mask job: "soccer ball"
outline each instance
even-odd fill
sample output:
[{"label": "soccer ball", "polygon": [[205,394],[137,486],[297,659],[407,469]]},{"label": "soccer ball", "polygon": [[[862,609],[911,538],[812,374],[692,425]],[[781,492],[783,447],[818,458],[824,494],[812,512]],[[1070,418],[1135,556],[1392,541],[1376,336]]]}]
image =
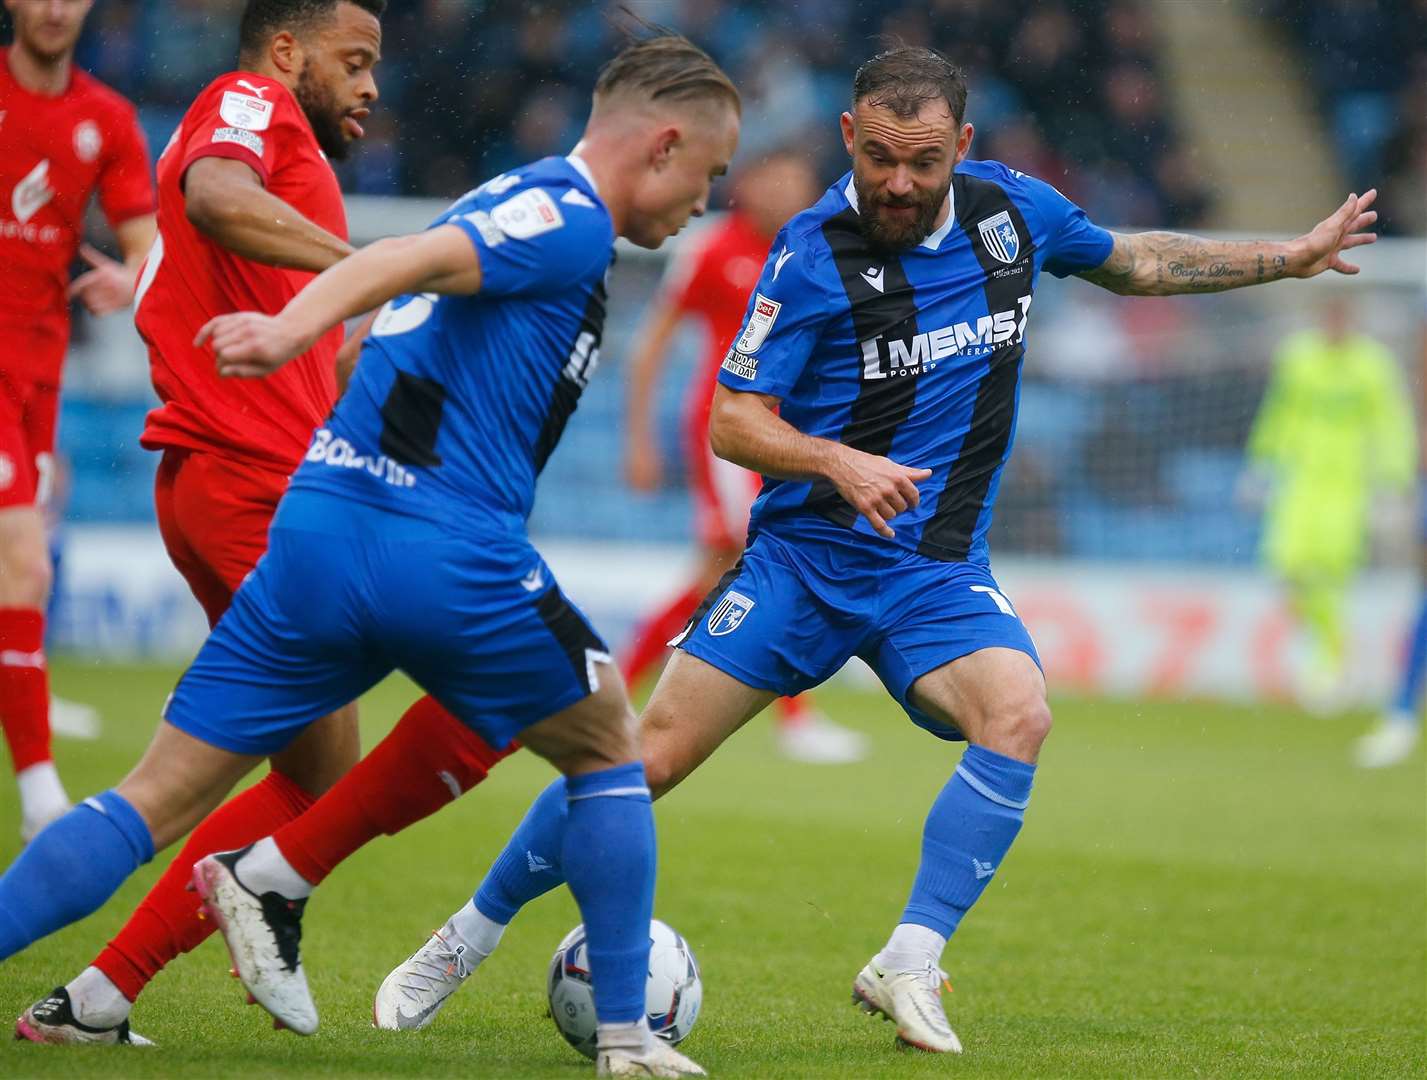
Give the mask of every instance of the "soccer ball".
[{"label": "soccer ball", "polygon": [[[651,946],[646,987],[646,1012],[652,1033],[674,1045],[687,1037],[697,1018],[702,1002],[702,986],[697,963],[686,941],[667,924],[655,918],[650,925]],[[597,1024],[584,927],[579,925],[563,938],[551,961],[547,986],[550,1014],[563,1037],[578,1051],[593,1060],[597,1049]]]}]

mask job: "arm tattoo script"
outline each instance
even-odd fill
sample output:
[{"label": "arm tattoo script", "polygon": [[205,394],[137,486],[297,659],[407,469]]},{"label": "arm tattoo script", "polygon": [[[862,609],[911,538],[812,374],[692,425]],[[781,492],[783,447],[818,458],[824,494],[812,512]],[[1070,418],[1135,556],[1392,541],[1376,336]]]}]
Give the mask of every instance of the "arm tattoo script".
[{"label": "arm tattoo script", "polygon": [[1114,241],[1110,257],[1099,267],[1081,274],[1082,279],[1122,295],[1163,295],[1216,292],[1275,281],[1286,276],[1288,260],[1284,244],[1272,241],[1217,241],[1172,232],[1147,232],[1134,234],[1112,234]]}]

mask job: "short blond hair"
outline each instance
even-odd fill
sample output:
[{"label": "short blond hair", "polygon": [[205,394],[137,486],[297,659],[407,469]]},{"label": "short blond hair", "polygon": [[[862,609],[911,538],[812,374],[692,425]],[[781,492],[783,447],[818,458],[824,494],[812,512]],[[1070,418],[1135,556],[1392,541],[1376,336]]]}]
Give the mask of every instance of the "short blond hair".
[{"label": "short blond hair", "polygon": [[653,35],[631,42],[601,68],[594,89],[595,104],[613,97],[639,97],[654,103],[722,101],[741,114],[741,98],[731,79],[709,55],[688,39],[674,32],[660,29]]}]

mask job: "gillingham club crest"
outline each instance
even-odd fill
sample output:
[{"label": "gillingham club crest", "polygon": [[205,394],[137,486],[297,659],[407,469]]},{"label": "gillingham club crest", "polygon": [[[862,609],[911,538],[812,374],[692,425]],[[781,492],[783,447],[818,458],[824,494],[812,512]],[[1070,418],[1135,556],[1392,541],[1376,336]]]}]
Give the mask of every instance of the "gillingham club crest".
[{"label": "gillingham club crest", "polygon": [[1014,262],[1019,252],[1020,242],[1018,232],[1010,217],[1009,211],[1002,211],[978,223],[979,232],[986,250],[1001,263],[1010,264]]},{"label": "gillingham club crest", "polygon": [[755,605],[755,601],[735,591],[729,591],[715,606],[708,617],[707,624],[709,632],[712,636],[723,636],[731,633],[739,627]]}]

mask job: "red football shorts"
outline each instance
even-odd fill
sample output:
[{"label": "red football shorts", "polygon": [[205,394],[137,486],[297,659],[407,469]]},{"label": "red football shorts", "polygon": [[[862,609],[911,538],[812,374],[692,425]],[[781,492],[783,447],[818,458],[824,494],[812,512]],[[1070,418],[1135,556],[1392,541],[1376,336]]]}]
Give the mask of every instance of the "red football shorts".
[{"label": "red football shorts", "polygon": [[686,438],[690,479],[697,517],[696,527],[700,542],[707,549],[742,551],[745,546],[751,509],[763,482],[758,474],[716,456],[712,451],[706,423],[691,424]]},{"label": "red football shorts", "polygon": [[35,382],[0,371],[0,509],[22,506],[41,505],[47,500],[51,483],[59,400],[59,385],[45,382]]},{"label": "red football shorts", "polygon": [[288,475],[207,453],[168,448],[164,453],[156,476],[155,503],[160,532],[171,560],[186,580],[212,626],[219,621],[242,582],[267,549],[269,525],[288,484]]}]

